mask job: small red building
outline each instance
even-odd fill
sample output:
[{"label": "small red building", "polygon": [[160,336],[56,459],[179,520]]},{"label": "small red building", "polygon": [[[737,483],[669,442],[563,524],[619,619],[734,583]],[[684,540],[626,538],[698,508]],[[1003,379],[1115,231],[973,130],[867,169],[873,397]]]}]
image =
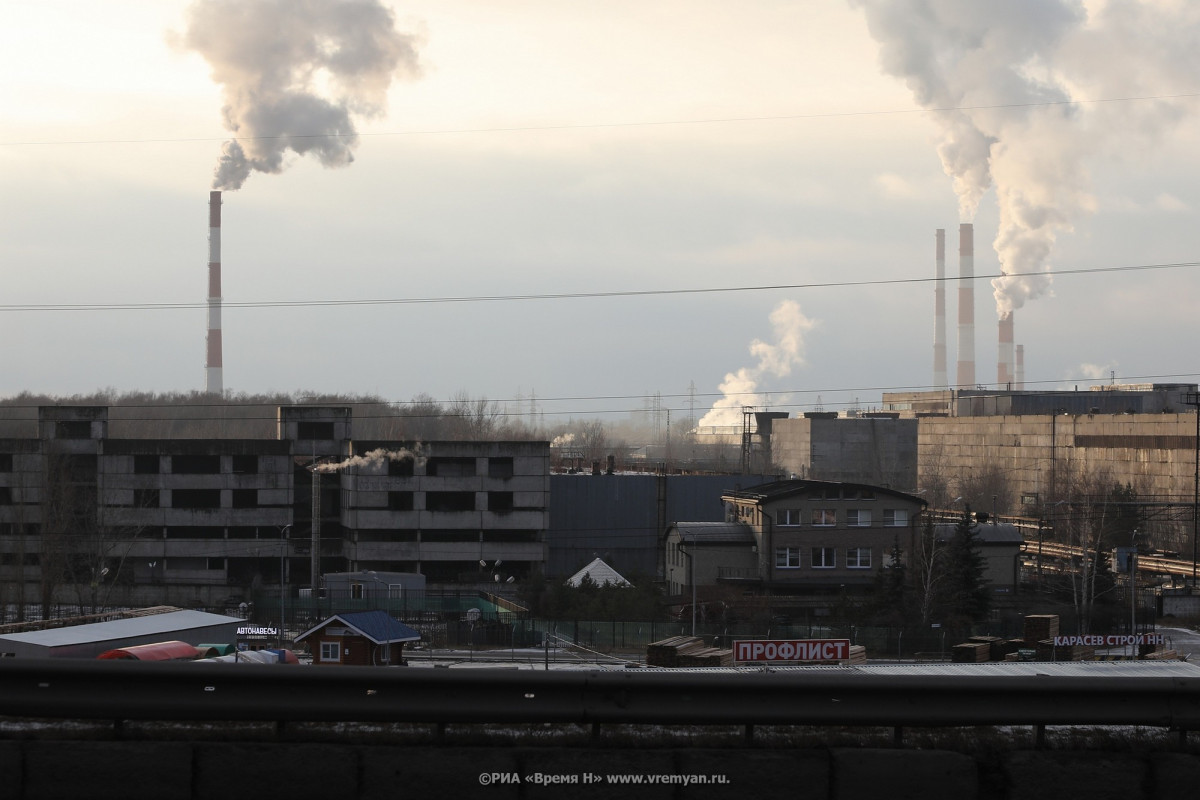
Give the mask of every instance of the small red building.
[{"label": "small red building", "polygon": [[403,665],[403,643],[419,641],[421,637],[419,632],[393,618],[383,610],[336,614],[296,637],[295,642],[308,641],[314,665],[347,665],[370,666]]}]

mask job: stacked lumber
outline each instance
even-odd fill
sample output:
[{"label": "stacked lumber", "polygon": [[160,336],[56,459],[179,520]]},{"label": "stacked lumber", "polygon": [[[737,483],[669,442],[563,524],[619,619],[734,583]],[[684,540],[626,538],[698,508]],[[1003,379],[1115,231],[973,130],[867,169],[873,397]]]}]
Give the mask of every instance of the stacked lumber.
[{"label": "stacked lumber", "polygon": [[968,638],[967,643],[980,644],[984,644],[988,645],[988,661],[1001,661],[1008,650],[1004,649],[1005,641],[1001,637],[985,636],[973,636]]},{"label": "stacked lumber", "polygon": [[1155,650],[1140,657],[1145,660],[1182,660],[1180,653],[1175,650]]},{"label": "stacked lumber", "polygon": [[1028,645],[1033,645],[1048,639],[1052,639],[1059,635],[1059,615],[1028,615],[1024,619],[1023,641]]},{"label": "stacked lumber", "polygon": [[708,649],[701,638],[689,636],[676,636],[647,645],[647,653],[646,662],[648,666],[671,667],[683,666],[680,662],[682,656],[691,654]]},{"label": "stacked lumber", "polygon": [[991,646],[988,642],[967,642],[952,646],[951,651],[952,661],[956,663],[983,663],[990,661]]},{"label": "stacked lumber", "polygon": [[678,667],[720,667],[733,665],[733,651],[730,649],[710,648],[690,649],[678,653]]},{"label": "stacked lumber", "polygon": [[865,646],[855,645],[851,645],[849,653],[849,658],[842,663],[853,665],[856,664],[865,664],[867,659]]},{"label": "stacked lumber", "polygon": [[1065,645],[1055,646],[1053,639],[1046,639],[1036,643],[1038,661],[1074,661],[1095,660],[1095,648],[1078,645]]}]

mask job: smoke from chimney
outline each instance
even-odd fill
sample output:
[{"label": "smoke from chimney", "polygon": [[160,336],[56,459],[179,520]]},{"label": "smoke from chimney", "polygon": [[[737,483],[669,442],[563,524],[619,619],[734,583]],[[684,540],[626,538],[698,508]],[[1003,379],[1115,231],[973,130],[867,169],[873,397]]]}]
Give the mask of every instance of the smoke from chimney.
[{"label": "smoke from chimney", "polygon": [[214,394],[223,394],[223,384],[221,310],[221,191],[211,191],[209,205],[209,245],[207,319],[206,358],[206,392]]},{"label": "smoke from chimney", "polygon": [[186,32],[169,37],[177,48],[199,52],[211,66],[213,80],[222,85],[224,126],[236,136],[225,144],[214,177],[214,189],[239,189],[251,172],[281,173],[289,151],[301,156],[312,153],[325,167],[345,166],[353,162],[353,151],[358,142],[354,119],[379,117],[385,112],[387,91],[394,76],[416,77],[419,73],[415,36],[397,32],[393,12],[377,0],[197,0],[188,8]]},{"label": "smoke from chimney", "polygon": [[749,346],[750,353],[759,359],[755,366],[742,368],[735,372],[727,373],[719,388],[723,395],[699,421],[697,426],[740,426],[743,419],[743,407],[764,405],[764,398],[757,393],[759,382],[766,376],[785,377],[795,367],[804,364],[804,335],[817,324],[805,316],[796,302],[787,299],[778,305],[769,317],[775,332],[776,343],[772,344],[756,339]]},{"label": "smoke from chimney", "polygon": [[[1193,44],[1200,38],[1200,11],[1190,3],[1116,2],[1091,3],[1078,0],[923,0],[851,0],[852,5],[862,9],[871,35],[879,44],[882,70],[905,81],[920,107],[933,111],[930,118],[939,128],[938,153],[960,203],[960,221],[972,221],[982,196],[995,184],[1000,227],[993,245],[1004,276],[992,281],[998,316],[1019,308],[1027,301],[1050,292],[1049,260],[1057,235],[1070,231],[1075,220],[1094,208],[1084,159],[1104,148],[1124,158],[1144,150],[1187,113],[1195,90],[1191,79],[1200,69],[1200,56]],[[1079,99],[1145,98],[1116,103],[1081,103]]]},{"label": "smoke from chimney", "polygon": [[974,262],[973,227],[971,223],[961,223],[959,230],[959,270],[957,360],[956,386],[961,389],[975,388],[976,383],[975,372],[974,317]]},{"label": "smoke from chimney", "polygon": [[934,388],[939,389],[948,388],[946,341],[946,305],[945,282],[945,229],[937,229],[935,236],[935,320],[934,347]]}]

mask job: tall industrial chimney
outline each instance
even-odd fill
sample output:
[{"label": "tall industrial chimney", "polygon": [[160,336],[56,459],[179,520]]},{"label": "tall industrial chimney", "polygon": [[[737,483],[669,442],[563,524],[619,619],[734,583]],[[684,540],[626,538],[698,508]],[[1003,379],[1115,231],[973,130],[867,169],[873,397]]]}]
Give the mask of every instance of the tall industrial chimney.
[{"label": "tall industrial chimney", "polygon": [[209,211],[208,315],[208,326],[206,342],[206,392],[216,394],[223,394],[221,316],[221,191],[210,191]]},{"label": "tall industrial chimney", "polygon": [[1024,345],[1017,345],[1015,348],[1015,384],[1014,388],[1020,391],[1024,391],[1025,374],[1024,365]]},{"label": "tall industrial chimney", "polygon": [[961,389],[975,388],[974,303],[973,225],[969,223],[961,223],[959,234],[960,280],[958,299],[958,328],[956,385]]},{"label": "tall industrial chimney", "polygon": [[935,277],[935,322],[934,345],[934,389],[944,389],[948,387],[946,348],[946,326],[945,263],[945,229],[936,229]]},{"label": "tall industrial chimney", "polygon": [[1013,312],[1010,310],[1002,313],[999,319],[998,330],[999,339],[998,344],[997,381],[1001,390],[1008,389],[1016,389],[1014,369],[1014,327]]}]

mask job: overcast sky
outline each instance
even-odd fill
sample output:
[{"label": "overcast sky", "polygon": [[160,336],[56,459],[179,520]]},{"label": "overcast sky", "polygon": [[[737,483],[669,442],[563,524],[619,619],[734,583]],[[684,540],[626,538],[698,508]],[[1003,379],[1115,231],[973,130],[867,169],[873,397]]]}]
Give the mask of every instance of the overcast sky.
[{"label": "overcast sky", "polygon": [[[724,391],[746,391],[731,401],[790,411],[878,405],[883,389],[932,387],[934,230],[947,228],[947,273],[957,275],[957,225],[972,213],[976,232],[977,380],[996,381],[997,237],[1033,255],[1031,273],[1106,269],[1200,261],[1200,74],[1194,54],[1198,12],[1189,0],[1082,2],[682,0],[418,0],[383,4],[394,13],[395,34],[381,41],[383,70],[339,76],[292,63],[289,81],[349,114],[360,136],[326,160],[284,151],[279,174],[252,171],[223,204],[224,384],[229,392],[296,391],[372,393],[400,402],[422,393],[444,400],[459,392],[509,403],[535,394],[542,412],[578,416],[640,408],[656,393],[673,414],[703,416]],[[325,38],[315,52],[333,62],[352,22],[240,19],[222,29],[226,3],[160,0],[5,0],[0,7],[0,256],[3,269],[1,396],[33,391],[67,396],[103,388],[168,392],[204,389],[209,192],[232,112],[246,133],[259,110],[237,106],[255,91],[223,92],[235,77],[260,88],[244,50],[260,41],[250,24]],[[1016,292],[1015,341],[1025,346],[1027,384],[1051,389],[1102,381],[1195,381],[1200,373],[1200,268],[1044,276]],[[950,378],[954,378],[957,285],[947,285]],[[975,136],[985,157],[952,178],[956,146],[969,150]],[[311,0],[280,4],[292,10],[329,5]],[[480,301],[373,303],[467,297]],[[106,310],[110,304],[174,306]]]}]

